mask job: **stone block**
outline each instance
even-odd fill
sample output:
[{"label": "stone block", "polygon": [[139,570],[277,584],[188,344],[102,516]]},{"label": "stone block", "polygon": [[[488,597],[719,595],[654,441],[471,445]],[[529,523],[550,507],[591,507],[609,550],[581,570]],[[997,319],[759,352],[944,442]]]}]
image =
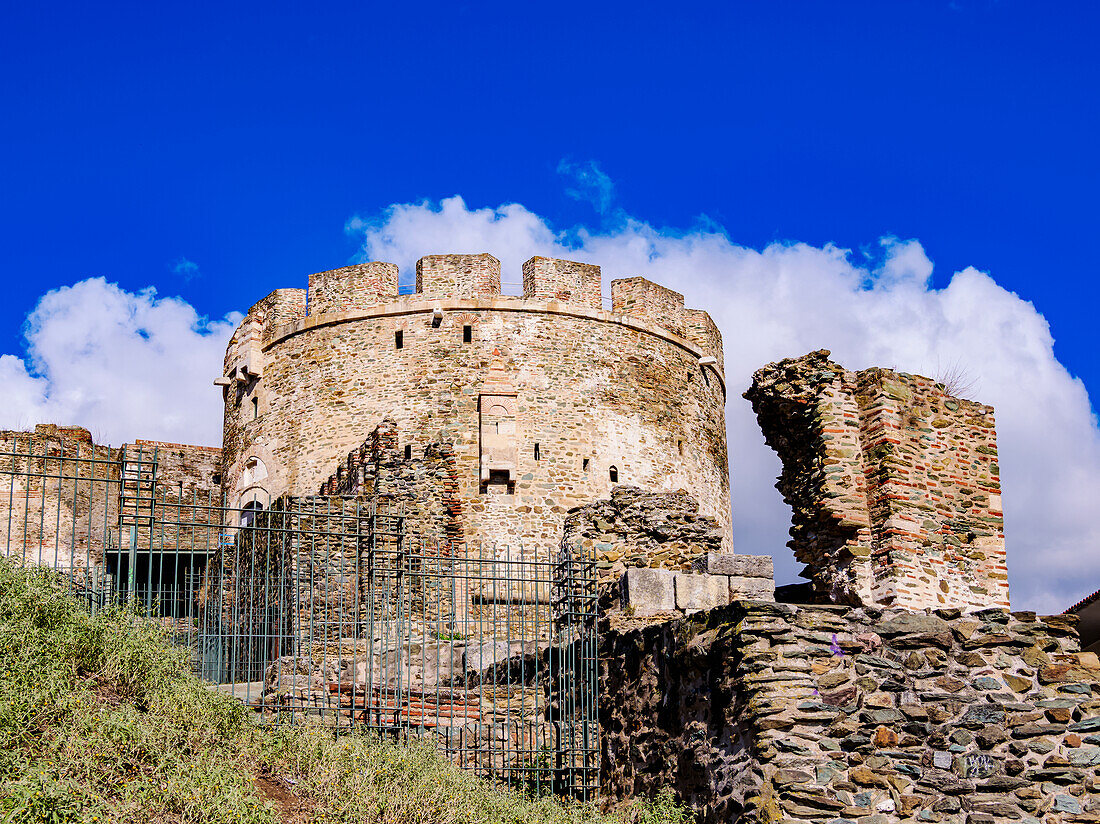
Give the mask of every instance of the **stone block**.
[{"label": "stone block", "polygon": [[488,642],[467,646],[463,657],[464,669],[479,671],[507,661],[511,655],[510,644],[506,641],[499,642]]},{"label": "stone block", "polygon": [[697,571],[717,575],[736,576],[750,578],[773,578],[773,560],[771,556],[709,552],[696,561]]},{"label": "stone block", "polygon": [[752,600],[775,601],[775,584],[772,578],[729,576],[728,581],[728,601]]},{"label": "stone block", "polygon": [[674,583],[674,573],[668,570],[647,568],[631,568],[624,573],[622,579],[622,608],[631,607],[636,615],[647,616],[662,612],[675,611],[676,601]]},{"label": "stone block", "polygon": [[675,573],[675,595],[676,607],[686,612],[693,612],[709,609],[729,603],[729,586],[727,577],[703,574]]}]

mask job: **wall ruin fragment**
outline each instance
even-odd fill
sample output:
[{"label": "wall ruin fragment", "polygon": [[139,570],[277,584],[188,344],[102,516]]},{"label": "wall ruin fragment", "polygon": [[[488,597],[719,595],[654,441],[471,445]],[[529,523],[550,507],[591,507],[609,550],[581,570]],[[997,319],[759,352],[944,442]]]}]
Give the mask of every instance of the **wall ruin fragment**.
[{"label": "wall ruin fragment", "polygon": [[994,417],[992,407],[951,396],[944,385],[928,378],[877,368],[852,372],[829,360],[829,351],[821,350],[796,359],[787,359],[758,370],[745,397],[751,401],[767,441],[784,461],[777,487],[794,510],[790,547],[804,564],[819,600],[853,604],[871,604],[918,609],[937,606],[976,609],[1009,606],[1009,598]]},{"label": "wall ruin fragment", "polygon": [[610,800],[652,795],[670,786],[703,824],[725,822],[810,824],[932,822],[959,824],[1094,822],[1100,817],[1100,666],[1094,653],[1080,653],[1074,618],[992,609],[964,615],[957,608],[924,612],[742,602],[681,619],[640,626],[622,614],[605,615],[600,641],[601,781]]}]

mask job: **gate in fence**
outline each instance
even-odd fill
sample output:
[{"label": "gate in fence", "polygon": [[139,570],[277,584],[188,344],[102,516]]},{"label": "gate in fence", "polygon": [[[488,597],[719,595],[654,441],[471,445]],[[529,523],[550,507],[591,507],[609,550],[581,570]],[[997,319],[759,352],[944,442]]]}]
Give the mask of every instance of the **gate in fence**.
[{"label": "gate in fence", "polygon": [[403,740],[426,737],[461,767],[529,789],[588,797],[598,788],[595,577],[593,560],[564,553],[552,558],[533,557],[516,548],[487,548],[407,533],[402,507],[387,502],[335,497],[286,497],[236,508],[209,494],[167,485],[158,476],[157,449],[67,451],[29,437],[0,445],[0,549],[12,562],[56,569],[94,609],[122,601],[140,607],[193,653],[194,668],[202,677],[281,724],[308,719],[340,729],[364,729]]}]

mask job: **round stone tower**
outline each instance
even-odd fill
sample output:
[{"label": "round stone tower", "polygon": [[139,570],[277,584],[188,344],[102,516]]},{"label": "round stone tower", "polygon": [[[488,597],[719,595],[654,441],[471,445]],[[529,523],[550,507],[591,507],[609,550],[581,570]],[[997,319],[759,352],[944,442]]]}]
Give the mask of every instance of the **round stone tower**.
[{"label": "round stone tower", "polygon": [[536,256],[523,265],[523,296],[501,295],[500,263],[489,254],[427,256],[416,264],[416,293],[399,296],[397,265],[373,262],[310,275],[307,290],[280,288],[253,306],[230,340],[220,384],[225,396],[223,483],[229,504],[264,503],[282,494],[315,495],[337,467],[385,418],[395,422],[399,443],[410,460],[435,441],[453,445],[462,534],[466,540],[546,552],[557,545],[566,510],[609,494],[614,485],[633,485],[656,491],[685,489],[698,499],[701,513],[718,519],[730,547],[730,499],[724,412],[726,395],[721,336],[706,311],[685,308],[683,296],[637,276],[611,282],[611,311],[603,309],[599,266]]}]

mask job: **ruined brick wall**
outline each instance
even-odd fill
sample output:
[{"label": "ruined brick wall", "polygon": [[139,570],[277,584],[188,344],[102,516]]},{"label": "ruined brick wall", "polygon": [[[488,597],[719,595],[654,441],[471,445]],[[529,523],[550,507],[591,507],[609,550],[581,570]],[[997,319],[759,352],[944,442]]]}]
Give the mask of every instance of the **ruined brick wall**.
[{"label": "ruined brick wall", "polygon": [[127,453],[139,449],[149,457],[155,455],[157,463],[158,491],[163,500],[184,504],[192,502],[218,505],[221,489],[219,469],[222,448],[138,439],[134,443],[126,445]]},{"label": "ruined brick wall", "polygon": [[407,452],[399,447],[399,436],[395,422],[387,419],[382,422],[359,448],[350,452],[334,474],[321,485],[319,494],[327,496],[350,496],[401,509],[407,534],[418,537],[426,546],[441,547],[462,540],[461,501],[458,496],[458,478],[453,445],[435,443]]},{"label": "ruined brick wall", "polygon": [[112,538],[109,528],[118,522],[118,450],[95,444],[89,430],[79,427],[39,424],[34,432],[0,431],[0,552],[18,563],[41,565],[65,569],[90,569],[101,563]]},{"label": "ruined brick wall", "polygon": [[768,442],[784,461],[777,487],[794,510],[790,544],[822,600],[913,608],[948,606],[976,609],[1009,604],[995,427],[992,407],[949,396],[943,385],[927,378],[876,368],[853,373],[830,361],[824,349],[799,358],[781,361],[759,370],[745,395],[752,403]]},{"label": "ruined brick wall", "polygon": [[[499,295],[499,266],[489,254],[425,257],[418,266],[419,292],[353,312],[313,314],[272,331],[264,301],[252,309],[227,351],[224,476],[229,502],[243,493],[249,460],[263,463],[268,494],[312,494],[386,416],[395,420],[402,443],[418,455],[430,444],[453,444],[464,539],[534,549],[546,556],[556,549],[566,510],[605,495],[619,482],[664,491],[687,489],[698,498],[701,512],[717,519],[728,547],[731,534],[720,337],[700,312],[684,309],[682,299],[666,298],[643,313],[640,301],[618,314],[595,309],[595,267],[543,259],[526,266],[525,298]],[[488,456],[502,465],[487,466],[482,441],[489,425],[513,446]],[[258,359],[245,343],[257,334],[263,343]],[[542,298],[567,292],[576,304]],[[289,303],[284,293],[273,293],[268,303]],[[246,355],[263,373],[243,368]]]},{"label": "ruined brick wall", "polygon": [[90,569],[118,560],[125,525],[120,524],[120,497],[124,484],[124,466],[141,460],[149,469],[155,458],[157,464],[156,517],[179,523],[151,534],[147,526],[137,532],[137,550],[145,552],[172,544],[172,556],[187,557],[192,553],[206,554],[211,538],[195,524],[217,524],[221,517],[208,508],[220,501],[219,448],[139,440],[120,449],[96,444],[86,428],[40,424],[33,433],[0,432],[0,553],[23,562],[65,569]]},{"label": "ruined brick wall", "polygon": [[611,799],[651,795],[667,786],[696,811],[701,822],[895,823],[921,821],[967,824],[1013,821],[1050,824],[1095,821],[1100,815],[1100,665],[1093,653],[1080,653],[1073,618],[989,610],[966,615],[953,608],[931,613],[745,602],[669,622],[634,628],[620,615],[605,616],[600,649],[600,717],[603,787]]}]

